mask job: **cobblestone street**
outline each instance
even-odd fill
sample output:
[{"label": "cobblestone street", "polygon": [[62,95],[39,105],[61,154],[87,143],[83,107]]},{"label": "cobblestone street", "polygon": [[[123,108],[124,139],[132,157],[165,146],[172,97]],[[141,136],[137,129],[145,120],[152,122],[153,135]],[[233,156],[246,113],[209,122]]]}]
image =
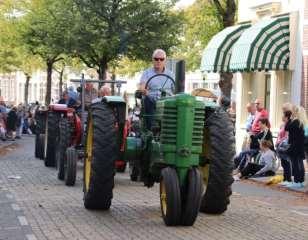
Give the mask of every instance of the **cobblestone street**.
[{"label": "cobblestone street", "polygon": [[[127,174],[117,174],[113,202],[110,211],[104,212],[87,210],[83,207],[82,176],[82,168],[80,164],[76,186],[68,187],[56,178],[57,174],[55,168],[46,168],[41,160],[35,159],[33,155],[33,149],[34,138],[26,136],[15,144],[16,149],[0,155],[0,240],[17,240],[21,239],[34,240],[57,239],[87,239],[91,240],[102,239],[200,239],[234,240],[232,239],[257,240],[285,239],[290,240],[308,240],[308,212],[300,214],[288,208],[288,202],[282,200],[280,204],[265,204],[261,201],[256,201],[253,196],[248,196],[235,192],[232,196],[231,203],[228,210],[222,215],[212,215],[200,214],[193,227],[166,227],[160,215],[160,209],[158,189],[158,185],[150,189],[145,188],[139,183],[131,183]],[[303,200],[303,195],[297,195],[292,203],[307,210],[308,204],[307,198]]]}]

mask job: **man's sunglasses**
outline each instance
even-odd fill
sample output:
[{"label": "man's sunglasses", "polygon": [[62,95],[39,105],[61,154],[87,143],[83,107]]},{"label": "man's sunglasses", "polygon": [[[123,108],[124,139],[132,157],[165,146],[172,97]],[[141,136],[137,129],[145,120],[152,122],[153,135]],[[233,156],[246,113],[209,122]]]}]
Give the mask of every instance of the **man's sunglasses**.
[{"label": "man's sunglasses", "polygon": [[161,62],[165,60],[165,58],[152,58],[156,61],[161,61]]}]

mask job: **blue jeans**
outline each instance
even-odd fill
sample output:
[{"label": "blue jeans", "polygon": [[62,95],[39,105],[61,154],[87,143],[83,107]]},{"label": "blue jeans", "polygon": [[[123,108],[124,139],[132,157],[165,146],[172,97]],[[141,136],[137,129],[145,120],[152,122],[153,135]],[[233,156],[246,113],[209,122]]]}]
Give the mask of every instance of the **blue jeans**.
[{"label": "blue jeans", "polygon": [[234,168],[239,168],[241,170],[245,167],[247,163],[248,157],[253,157],[257,155],[259,151],[258,149],[249,149],[251,150],[242,151],[236,158],[235,156],[234,163]]}]

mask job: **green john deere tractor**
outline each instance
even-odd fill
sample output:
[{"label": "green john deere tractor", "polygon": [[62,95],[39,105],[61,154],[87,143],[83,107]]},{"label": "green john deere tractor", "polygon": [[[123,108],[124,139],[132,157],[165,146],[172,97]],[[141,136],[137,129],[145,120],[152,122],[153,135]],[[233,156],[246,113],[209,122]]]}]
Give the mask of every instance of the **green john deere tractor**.
[{"label": "green john deere tractor", "polygon": [[[93,105],[88,115],[84,171],[84,206],[89,209],[102,209],[106,210],[110,208],[113,195],[115,168],[115,161],[119,155],[124,142],[124,153],[131,169],[131,180],[141,180],[147,188],[153,186],[155,182],[160,183],[160,202],[163,219],[166,225],[171,226],[180,225],[191,226],[195,221],[199,211],[216,214],[224,212],[227,208],[231,193],[233,158],[235,151],[235,140],[233,134],[233,126],[226,112],[212,102],[201,101],[195,96],[175,91],[173,96],[166,96],[164,86],[160,90],[163,97],[156,102],[155,114],[151,116],[154,120],[151,129],[145,128],[145,120],[148,116],[144,110],[143,96],[137,91],[136,96],[141,99],[140,132],[132,134],[123,134],[125,119],[125,102],[119,97],[105,97],[102,102]],[[166,77],[166,81],[170,81],[175,85],[175,89],[179,89],[179,80],[174,81],[170,76],[160,74],[149,79],[146,85],[157,77]]]}]

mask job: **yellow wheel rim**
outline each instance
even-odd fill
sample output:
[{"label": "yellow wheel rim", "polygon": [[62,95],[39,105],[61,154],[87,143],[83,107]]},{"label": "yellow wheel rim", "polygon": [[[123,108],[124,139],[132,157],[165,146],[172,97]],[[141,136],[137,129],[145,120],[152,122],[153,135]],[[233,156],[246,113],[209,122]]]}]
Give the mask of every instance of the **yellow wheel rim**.
[{"label": "yellow wheel rim", "polygon": [[[202,157],[203,155],[206,159],[210,159],[211,146],[210,145],[210,135],[209,130],[210,129],[206,128],[204,130],[204,137],[203,144]],[[210,164],[207,164],[204,166],[199,167],[199,169],[202,175],[204,186],[205,184],[205,189],[204,189],[206,192],[206,186],[208,185],[209,175]]]},{"label": "yellow wheel rim", "polygon": [[161,205],[162,211],[165,216],[167,215],[167,197],[165,185],[163,180],[161,180],[160,187],[160,195]]},{"label": "yellow wheel rim", "polygon": [[90,182],[91,170],[91,166],[93,150],[93,123],[91,118],[89,118],[88,125],[88,129],[86,143],[86,156],[84,164],[84,179],[86,191],[88,191]]}]

